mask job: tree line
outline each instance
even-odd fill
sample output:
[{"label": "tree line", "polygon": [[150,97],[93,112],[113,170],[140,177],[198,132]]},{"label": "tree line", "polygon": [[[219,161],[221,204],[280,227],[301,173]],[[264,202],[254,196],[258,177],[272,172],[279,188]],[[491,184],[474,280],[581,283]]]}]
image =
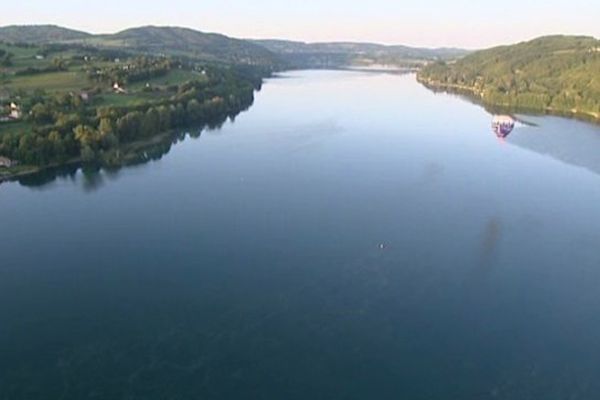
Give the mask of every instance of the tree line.
[{"label": "tree line", "polygon": [[168,58],[160,58],[138,57],[126,63],[113,65],[99,69],[93,66],[87,68],[87,75],[89,80],[99,83],[118,83],[122,84],[133,83],[147,80],[158,77],[165,76],[173,68],[177,66],[176,62]]}]

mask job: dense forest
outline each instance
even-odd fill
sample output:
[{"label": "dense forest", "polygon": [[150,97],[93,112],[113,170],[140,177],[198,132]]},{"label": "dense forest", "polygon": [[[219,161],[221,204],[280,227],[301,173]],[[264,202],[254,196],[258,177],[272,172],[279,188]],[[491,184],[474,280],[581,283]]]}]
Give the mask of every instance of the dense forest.
[{"label": "dense forest", "polygon": [[557,36],[550,36],[510,46],[504,46],[476,52],[455,62],[439,62],[433,63],[422,69],[418,75],[419,82],[433,88],[469,93],[488,105],[520,110],[565,114],[600,119],[600,40],[589,37]]}]

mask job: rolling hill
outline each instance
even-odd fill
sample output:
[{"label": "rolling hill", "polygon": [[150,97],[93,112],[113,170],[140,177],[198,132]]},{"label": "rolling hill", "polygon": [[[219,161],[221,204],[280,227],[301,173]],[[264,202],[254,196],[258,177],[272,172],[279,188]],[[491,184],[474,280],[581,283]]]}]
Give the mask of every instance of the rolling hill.
[{"label": "rolling hill", "polygon": [[0,41],[27,43],[39,45],[53,43],[74,44],[143,53],[174,55],[217,62],[266,66],[281,68],[314,68],[380,64],[389,64],[405,66],[419,66],[430,61],[455,59],[468,53],[462,49],[436,49],[416,48],[405,46],[389,46],[367,43],[308,43],[280,40],[247,40],[231,38],[221,34],[207,33],[187,28],[148,26],[129,29],[114,34],[96,35],[51,25],[29,25],[0,27]]},{"label": "rolling hill", "polygon": [[591,37],[579,36],[548,36],[526,42],[479,51],[469,55],[453,63],[438,62],[427,66],[418,73],[418,80],[431,87],[453,91],[467,92],[486,104],[499,107],[585,116],[600,120],[600,40]]},{"label": "rolling hill", "polygon": [[93,36],[88,33],[52,25],[13,25],[11,26],[0,27],[0,41],[12,43],[33,43],[38,44],[45,43],[60,42],[85,39]]},{"label": "rolling hill", "polygon": [[187,28],[147,26],[129,29],[112,35],[96,36],[91,40],[85,41],[97,45],[111,47],[111,46],[127,48],[145,52],[185,55],[209,60],[240,64],[263,65],[277,64],[279,61],[276,56],[265,48],[244,40],[234,39],[221,34],[205,33]]},{"label": "rolling hill", "polygon": [[277,66],[281,64],[279,57],[263,47],[245,40],[235,39],[219,34],[205,33],[191,29],[175,27],[161,27],[149,26],[129,29],[115,34],[96,35],[51,25],[29,25],[0,27],[0,41],[11,43],[26,43],[40,45],[55,43],[123,50],[133,53],[141,53],[174,55],[209,61],[233,64],[243,64],[261,66]]}]

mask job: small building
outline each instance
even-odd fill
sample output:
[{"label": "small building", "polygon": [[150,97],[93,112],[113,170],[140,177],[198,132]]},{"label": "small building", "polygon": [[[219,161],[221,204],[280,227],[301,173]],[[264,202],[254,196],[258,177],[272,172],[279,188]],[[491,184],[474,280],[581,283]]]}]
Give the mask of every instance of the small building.
[{"label": "small building", "polygon": [[16,103],[12,102],[11,102],[9,106],[8,108],[7,106],[8,114],[2,116],[1,120],[4,121],[18,120],[22,118],[22,113],[21,109]]},{"label": "small building", "polygon": [[82,91],[79,96],[82,101],[87,102],[90,100],[90,94],[88,92],[84,91]]},{"label": "small building", "polygon": [[117,82],[116,81],[113,85],[113,90],[116,92],[114,93],[123,94],[127,93],[125,89],[121,87],[119,83]]},{"label": "small building", "polygon": [[45,58],[45,56],[40,54],[39,54],[35,56],[35,59],[38,60],[44,60]]},{"label": "small building", "polygon": [[21,109],[20,108],[17,104],[13,103],[11,103],[10,106],[10,112],[8,117],[11,119],[16,120],[21,119],[22,115]]},{"label": "small building", "polygon": [[0,168],[9,168],[15,165],[17,164],[8,158],[1,156],[0,157]]}]

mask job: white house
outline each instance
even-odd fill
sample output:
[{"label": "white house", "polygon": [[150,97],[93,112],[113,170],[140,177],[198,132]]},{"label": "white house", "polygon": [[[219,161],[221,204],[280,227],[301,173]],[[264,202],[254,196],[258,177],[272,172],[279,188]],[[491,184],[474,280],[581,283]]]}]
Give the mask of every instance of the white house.
[{"label": "white house", "polygon": [[8,158],[0,156],[0,167],[8,168],[14,165],[14,162]]},{"label": "white house", "polygon": [[113,90],[117,93],[121,94],[125,94],[126,92],[126,90],[121,87],[118,82],[115,82],[113,86]]},{"label": "white house", "polygon": [[20,108],[17,104],[13,103],[10,104],[10,109],[9,118],[12,119],[17,120],[21,118],[22,117],[22,113]]}]

